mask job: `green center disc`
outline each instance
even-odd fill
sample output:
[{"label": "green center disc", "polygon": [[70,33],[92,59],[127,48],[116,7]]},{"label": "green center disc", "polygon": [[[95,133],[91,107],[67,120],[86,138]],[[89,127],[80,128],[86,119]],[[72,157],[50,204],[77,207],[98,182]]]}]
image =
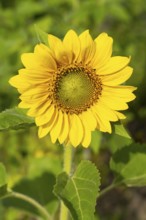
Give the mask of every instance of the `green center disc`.
[{"label": "green center disc", "polygon": [[57,95],[59,102],[67,108],[71,108],[75,109],[79,107],[84,107],[84,105],[88,103],[88,102],[92,97],[94,89],[94,86],[89,77],[88,75],[83,72],[78,71],[76,72],[73,71],[63,75],[62,76],[59,80],[58,82],[57,91]]}]

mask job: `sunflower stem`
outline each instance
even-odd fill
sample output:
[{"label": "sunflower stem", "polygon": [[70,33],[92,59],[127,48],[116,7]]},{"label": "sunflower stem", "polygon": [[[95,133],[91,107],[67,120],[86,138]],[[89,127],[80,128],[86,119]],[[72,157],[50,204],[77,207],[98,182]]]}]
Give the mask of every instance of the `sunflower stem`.
[{"label": "sunflower stem", "polygon": [[119,182],[119,183],[115,181],[112,183],[112,184],[102,190],[99,195],[98,198],[102,197],[104,195],[118,186],[122,184],[122,182]]},{"label": "sunflower stem", "polygon": [[[72,167],[72,161],[73,147],[70,145],[66,145],[68,146],[64,146],[64,166],[63,171],[67,173],[69,175],[70,175]],[[68,214],[69,214],[68,210],[64,204],[65,203],[61,202],[60,215],[60,220],[68,220]]]},{"label": "sunflower stem", "polygon": [[4,198],[10,197],[14,197],[25,201],[34,206],[40,213],[44,218],[46,220],[52,220],[51,216],[47,211],[42,205],[32,198],[26,195],[16,192],[9,190],[9,192]]}]

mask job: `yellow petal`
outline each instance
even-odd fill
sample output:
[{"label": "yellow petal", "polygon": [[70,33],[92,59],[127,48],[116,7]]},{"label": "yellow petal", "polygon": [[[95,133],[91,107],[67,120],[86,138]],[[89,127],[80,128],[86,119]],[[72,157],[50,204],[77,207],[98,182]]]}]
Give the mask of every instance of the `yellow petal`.
[{"label": "yellow petal", "polygon": [[87,64],[91,61],[94,56],[96,48],[95,47],[95,43],[92,38],[90,34],[89,35],[89,30],[84,31],[81,35],[80,33],[79,37],[81,46],[81,51],[79,59],[78,57],[78,62],[84,62],[82,63]]},{"label": "yellow petal", "polygon": [[21,101],[18,106],[20,108],[30,108],[31,107],[31,103],[28,103],[24,101]]},{"label": "yellow petal", "polygon": [[69,134],[70,141],[73,146],[76,147],[80,144],[83,137],[83,126],[80,119],[77,115],[74,114],[70,116],[71,126]]},{"label": "yellow petal", "polygon": [[50,83],[53,79],[52,74],[50,77],[49,75],[43,78],[44,77],[37,77],[37,75],[28,74],[24,73],[21,72],[20,74],[13,77],[9,80],[9,83],[15,87],[19,89],[20,89],[21,92],[19,93],[22,93],[29,90],[30,89],[35,86],[35,87],[41,85],[41,87],[43,86],[47,88],[48,86],[48,82],[50,85]]},{"label": "yellow petal", "polygon": [[64,38],[63,42],[65,49],[66,50],[69,57],[69,63],[71,63],[77,60],[78,57],[80,52],[80,43],[79,38],[76,33],[75,31],[71,30],[69,31],[68,31]]},{"label": "yellow petal", "polygon": [[[47,98],[48,95],[43,97],[36,99],[31,99],[23,100],[22,98],[22,102],[19,103],[21,104],[17,105],[21,108],[23,108],[22,105],[23,107],[23,102],[25,106],[26,102],[29,106],[30,105],[31,108],[38,108],[42,107],[47,103],[45,102],[49,102],[48,97]],[[51,101],[50,102],[51,104]]]},{"label": "yellow petal", "polygon": [[40,93],[41,94],[36,94],[28,96],[23,96],[23,94],[18,98],[25,102],[31,103],[32,107],[38,107],[43,104],[47,102],[48,100],[48,94],[44,94]]},{"label": "yellow petal", "polygon": [[58,114],[58,118],[56,122],[52,128],[50,132],[50,135],[52,143],[55,143],[61,131],[63,119],[63,115],[62,111],[59,111]]},{"label": "yellow petal", "polygon": [[85,130],[84,137],[82,141],[82,146],[86,148],[89,147],[89,146],[91,142],[91,131],[87,130]]},{"label": "yellow petal", "polygon": [[37,78],[38,80],[41,79],[39,80],[43,79],[50,78],[51,75],[52,77],[52,72],[51,72],[48,70],[42,70],[44,71],[37,69],[20,69],[19,71],[19,75],[22,76],[27,77],[25,78],[30,77]]},{"label": "yellow petal", "polygon": [[100,116],[98,114],[97,118],[98,116],[98,120],[100,128],[101,131],[111,133],[112,132],[111,127],[111,126],[110,122],[105,120]]},{"label": "yellow petal", "polygon": [[[52,100],[46,100],[48,101],[44,100],[46,101],[44,102],[39,106],[38,107],[37,109],[36,107],[36,112],[35,116],[38,116],[44,113],[52,103]],[[33,107],[33,106],[32,105],[32,107]]]},{"label": "yellow petal", "polygon": [[48,56],[44,56],[38,55],[34,53],[24,53],[23,55],[22,53],[21,59],[23,64],[26,68],[35,69],[39,68],[40,69],[44,70],[55,71],[57,67],[56,68],[56,63],[54,59],[48,54],[46,55]]},{"label": "yellow petal", "polygon": [[34,95],[33,99],[35,97],[41,97],[43,95],[47,95],[48,93],[48,88],[47,88],[43,86],[44,87],[39,86],[37,87],[32,87],[27,90],[28,91],[23,92],[23,94],[19,97],[22,99],[26,99],[24,98],[29,99],[29,97],[33,96]]},{"label": "yellow petal", "polygon": [[48,76],[49,77],[43,78],[41,79],[40,77],[40,79],[34,76],[30,75],[26,75],[20,78],[23,80],[23,79],[28,81],[26,82],[28,83],[29,81],[29,85],[36,86],[40,85],[45,87],[46,86],[47,87],[49,83],[53,81],[53,78]]},{"label": "yellow petal", "polygon": [[96,47],[96,52],[94,57],[92,61],[91,62],[92,67],[95,68],[99,69],[101,67],[109,60],[112,54],[112,49],[113,39],[106,34],[107,33],[103,33],[101,34],[95,39]]},{"label": "yellow petal", "polygon": [[120,112],[116,111],[115,112],[116,116],[117,114],[118,119],[125,119],[127,117],[125,115]]},{"label": "yellow petal", "polygon": [[82,112],[79,116],[82,122],[83,121],[85,125],[86,123],[86,125],[89,129],[89,130],[93,131],[97,126],[97,122],[96,119],[91,111],[92,110],[87,109],[89,110]]},{"label": "yellow petal", "polygon": [[59,135],[58,139],[61,145],[64,141],[65,141],[68,136],[69,132],[69,119],[67,114],[65,113],[63,113],[63,121],[60,135]]},{"label": "yellow petal", "polygon": [[34,53],[39,54],[43,56],[46,56],[46,54],[50,53],[48,54],[52,56],[52,50],[51,52],[50,48],[48,48],[45,44],[39,43],[41,44],[37,44],[34,49]]},{"label": "yellow petal", "polygon": [[[19,76],[22,82],[23,80],[23,82],[26,81],[26,83],[33,86],[34,85],[40,84],[42,87],[43,83],[45,87],[46,85],[44,84],[48,83],[52,82],[50,81],[53,80],[53,74],[48,72],[47,71],[44,75],[44,71],[33,70],[32,72],[32,70],[24,69],[24,72],[22,68],[20,72],[19,70]],[[20,85],[19,83],[18,87]],[[43,75],[42,73],[43,71]]]},{"label": "yellow petal", "polygon": [[111,57],[107,63],[103,66],[100,68],[96,68],[96,72],[98,75],[102,75],[113,74],[120,71],[121,70],[127,66],[130,61],[130,58],[126,57],[116,56],[115,57]]},{"label": "yellow petal", "polygon": [[52,106],[48,107],[46,111],[41,115],[40,115],[35,118],[35,123],[36,121],[37,126],[40,126],[49,122],[53,115],[55,110],[54,105],[50,105]]},{"label": "yellow petal", "polygon": [[35,117],[39,116],[44,113],[51,104],[52,102],[52,100],[48,100],[46,103],[46,100],[44,104],[43,102],[41,105],[36,104],[39,106],[34,106],[33,104],[27,113],[29,116],[34,116],[32,117],[36,116]]},{"label": "yellow petal", "polygon": [[58,63],[63,64],[64,64],[64,65],[69,63],[69,60],[67,55],[65,51],[65,49],[61,40],[58,38],[54,36],[49,34],[48,37],[49,45],[53,53],[53,55],[57,61]]},{"label": "yellow petal", "polygon": [[89,45],[90,47],[93,42],[93,40],[89,32],[89,30],[87,30],[85,31],[79,35],[79,37],[81,45],[81,49],[85,49],[89,47]]},{"label": "yellow petal", "polygon": [[116,97],[111,97],[103,96],[103,94],[101,98],[100,96],[100,102],[104,104],[106,107],[107,105],[110,109],[117,110],[124,110],[128,109],[128,106],[124,100],[120,98]]},{"label": "yellow petal", "polygon": [[63,45],[61,40],[55,36],[50,34],[48,36],[48,42],[51,49],[51,50],[55,52],[55,50],[56,46],[62,50],[63,49]]},{"label": "yellow petal", "polygon": [[105,115],[104,115],[100,112],[96,112],[98,111],[94,108],[91,110],[93,110],[96,118],[98,122],[99,128],[100,131],[105,132],[111,133],[111,125],[109,121],[109,120],[106,119]]},{"label": "yellow petal", "polygon": [[41,138],[47,135],[50,131],[56,122],[58,118],[58,112],[55,108],[55,116],[51,118],[51,120],[46,124],[39,127],[38,134],[39,138]]},{"label": "yellow petal", "polygon": [[21,75],[15,75],[17,76],[13,76],[9,81],[9,82],[13,87],[20,88],[23,90],[25,90],[31,87],[30,83],[26,80],[25,79],[21,80],[23,79],[19,76]]},{"label": "yellow petal", "polygon": [[98,102],[98,103],[91,107],[92,110],[96,110],[96,111],[99,116],[104,118],[109,121],[116,121],[118,120],[117,115],[116,115],[114,110],[112,110],[106,106],[104,105],[99,101]]},{"label": "yellow petal", "polygon": [[102,81],[104,85],[115,86],[115,85],[119,85],[129,79],[133,71],[134,70],[130,67],[128,66],[126,67],[120,71],[114,74],[108,75],[103,75],[101,78]]},{"label": "yellow petal", "polygon": [[110,100],[111,96],[112,98],[116,97],[114,98],[119,98],[119,100],[127,102],[131,101],[136,98],[135,97],[135,96],[132,92],[137,89],[135,88],[137,87],[127,86],[114,86],[116,87],[108,86],[102,86],[103,89],[102,94],[105,98],[105,95],[107,98],[108,96]]},{"label": "yellow petal", "polygon": [[46,46],[43,47],[38,44],[39,45],[36,45],[34,52],[35,57],[38,61],[38,63],[39,65],[49,69],[50,70],[56,71],[57,69],[56,63],[54,59],[49,51],[49,50],[46,49]]},{"label": "yellow petal", "polygon": [[87,125],[85,120],[82,120],[82,122],[84,129],[84,133],[83,138],[81,143],[83,147],[87,148],[90,144],[91,142],[91,132],[88,126],[89,125]]}]

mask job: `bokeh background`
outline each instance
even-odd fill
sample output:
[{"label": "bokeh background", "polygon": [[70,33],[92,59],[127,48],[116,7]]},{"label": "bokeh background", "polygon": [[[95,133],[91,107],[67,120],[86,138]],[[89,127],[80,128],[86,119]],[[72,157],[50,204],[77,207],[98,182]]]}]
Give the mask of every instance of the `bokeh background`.
[{"label": "bokeh background", "polygon": [[[20,55],[25,52],[32,52],[35,44],[39,42],[35,28],[35,25],[44,31],[62,38],[69,29],[74,29],[78,34],[88,28],[93,38],[102,32],[106,32],[114,38],[113,55],[117,55],[132,56],[131,65],[134,69],[133,75],[127,84],[139,87],[136,93],[137,98],[131,103],[128,111],[126,112],[127,118],[124,122],[125,125],[135,141],[142,143],[146,142],[146,100],[145,96],[146,92],[146,1],[144,0],[56,0],[0,0],[0,111],[11,108],[17,105],[19,101],[17,91],[9,85],[8,81],[11,76],[15,75],[22,66],[20,59]],[[39,140],[37,136],[37,129],[34,127],[26,130],[12,131],[8,131],[0,134],[0,161],[5,164],[8,172],[9,184],[12,186],[19,182],[23,177],[37,175],[45,170],[54,169],[53,173],[57,173],[61,171],[62,149],[58,144],[54,145],[51,144],[49,137]],[[103,197],[97,204],[96,215],[96,219],[107,220],[146,220],[146,189],[131,189],[119,188]],[[88,157],[94,161],[100,169],[102,177],[102,185],[106,186],[112,181],[112,175],[109,171],[108,166],[110,155],[118,148],[128,143],[129,140],[115,135],[105,135],[99,134],[97,140],[93,140],[94,146],[89,150],[83,151],[80,147],[77,151],[77,156],[74,162],[76,163],[82,158]],[[0,219],[5,220],[36,220],[21,209],[20,211],[6,204],[0,203]],[[98,144],[102,139],[102,144],[99,149]],[[97,136],[93,134],[93,139]]]}]

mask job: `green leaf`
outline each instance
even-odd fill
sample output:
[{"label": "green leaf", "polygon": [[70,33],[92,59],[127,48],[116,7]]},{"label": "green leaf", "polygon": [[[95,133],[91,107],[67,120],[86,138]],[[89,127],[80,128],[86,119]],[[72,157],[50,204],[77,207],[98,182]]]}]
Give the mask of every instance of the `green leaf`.
[{"label": "green leaf", "polygon": [[27,128],[34,125],[34,119],[26,115],[24,110],[18,109],[19,108],[15,108],[13,109],[9,109],[0,113],[0,131],[4,131],[10,129],[18,130],[17,129]]},{"label": "green leaf", "polygon": [[7,193],[7,176],[5,168],[3,164],[1,162],[0,164],[0,198],[6,195]]},{"label": "green leaf", "polygon": [[117,134],[118,135],[131,139],[130,135],[128,133],[121,122],[119,121],[114,123],[113,124],[113,132]]},{"label": "green leaf", "polygon": [[77,168],[77,169],[73,175],[73,176],[69,177],[66,173],[62,173],[58,176],[56,185],[55,185],[54,189],[54,193],[60,198],[61,198],[70,211],[72,216],[74,220],[94,220],[94,214],[96,202],[96,199],[98,195],[100,183],[100,176],[98,171],[94,164],[89,161],[82,161]]},{"label": "green leaf", "polygon": [[146,145],[134,144],[129,145],[131,146],[127,146],[117,151],[113,156],[113,157],[110,162],[110,166],[111,168],[115,173],[116,174],[115,183],[119,184],[123,183],[127,185],[128,186],[146,186]]},{"label": "green leaf", "polygon": [[[26,178],[22,179],[19,183],[17,183],[12,190],[18,192],[22,194],[27,195],[32,198],[39,202],[41,205],[46,206],[51,208],[50,212],[50,214],[52,209],[56,209],[54,206],[56,206],[56,202],[57,202],[56,198],[53,193],[53,187],[55,183],[56,178],[55,177],[52,173],[46,172],[45,172],[40,176],[32,179]],[[18,209],[22,209],[33,213],[38,213],[38,210],[33,206],[22,200],[17,198],[15,198],[9,197],[11,198],[7,198],[3,199],[3,205],[7,207],[14,207]],[[52,207],[53,204],[53,208]]]},{"label": "green leaf", "polygon": [[112,154],[123,147],[130,145],[132,143],[132,139],[127,138],[116,134],[114,133],[110,134],[107,134],[105,135],[107,146],[106,146],[110,151]]},{"label": "green leaf", "polygon": [[37,25],[35,25],[35,28],[38,40],[40,43],[43,43],[48,46],[49,45],[48,42],[48,34],[39,28],[38,29]]}]

